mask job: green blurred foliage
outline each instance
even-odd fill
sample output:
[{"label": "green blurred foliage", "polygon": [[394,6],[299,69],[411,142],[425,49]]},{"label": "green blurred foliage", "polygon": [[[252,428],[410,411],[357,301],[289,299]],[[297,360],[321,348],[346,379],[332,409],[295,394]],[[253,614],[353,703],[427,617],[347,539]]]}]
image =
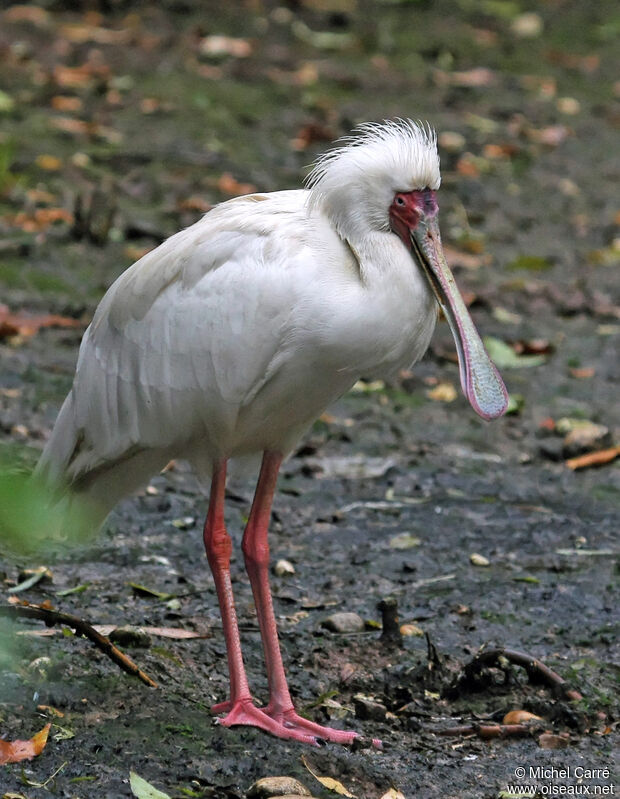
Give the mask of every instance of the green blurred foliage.
[{"label": "green blurred foliage", "polygon": [[0,460],[0,552],[20,557],[55,553],[69,546],[77,546],[90,540],[96,530],[93,521],[93,515],[83,503],[57,488],[53,488],[21,466],[18,460]]}]

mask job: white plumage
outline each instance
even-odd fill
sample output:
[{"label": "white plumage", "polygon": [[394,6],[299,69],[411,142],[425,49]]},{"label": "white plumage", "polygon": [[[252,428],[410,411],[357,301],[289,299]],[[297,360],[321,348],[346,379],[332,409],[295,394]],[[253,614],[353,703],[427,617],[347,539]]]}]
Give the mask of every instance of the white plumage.
[{"label": "white plumage", "polygon": [[230,458],[263,452],[286,456],[316,417],[362,376],[388,376],[418,360],[428,347],[437,316],[436,296],[445,307],[460,348],[462,385],[477,411],[489,419],[505,410],[505,388],[486,356],[443,259],[436,220],[435,190],[440,182],[436,140],[431,130],[408,120],[361,127],[351,139],[319,160],[309,179],[309,189],[250,195],[221,203],[190,228],[176,234],[124,272],[105,294],[83,339],[74,382],[37,469],[93,502],[101,520],[121,497],[144,483],[172,458],[187,458],[204,482]]}]

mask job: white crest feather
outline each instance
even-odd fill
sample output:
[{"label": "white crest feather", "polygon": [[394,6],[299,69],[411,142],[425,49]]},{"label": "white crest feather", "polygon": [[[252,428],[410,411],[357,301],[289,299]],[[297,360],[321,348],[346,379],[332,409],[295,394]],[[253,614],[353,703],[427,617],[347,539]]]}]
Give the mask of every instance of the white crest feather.
[{"label": "white crest feather", "polygon": [[389,226],[388,210],[395,192],[438,188],[440,184],[439,162],[436,135],[430,125],[408,119],[397,119],[376,123],[366,123],[355,128],[352,134],[339,140],[341,146],[329,151],[318,159],[307,179],[311,206],[320,206],[342,235],[347,237],[362,225],[368,230],[387,230]]}]

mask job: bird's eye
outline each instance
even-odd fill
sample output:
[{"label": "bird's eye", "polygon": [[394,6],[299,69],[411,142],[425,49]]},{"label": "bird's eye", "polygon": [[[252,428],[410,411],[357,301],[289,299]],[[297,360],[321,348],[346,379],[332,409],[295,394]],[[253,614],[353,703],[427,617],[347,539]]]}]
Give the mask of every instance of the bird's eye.
[{"label": "bird's eye", "polygon": [[400,206],[404,206],[405,204],[405,202],[402,196],[397,196],[395,200],[396,204],[397,204]]}]

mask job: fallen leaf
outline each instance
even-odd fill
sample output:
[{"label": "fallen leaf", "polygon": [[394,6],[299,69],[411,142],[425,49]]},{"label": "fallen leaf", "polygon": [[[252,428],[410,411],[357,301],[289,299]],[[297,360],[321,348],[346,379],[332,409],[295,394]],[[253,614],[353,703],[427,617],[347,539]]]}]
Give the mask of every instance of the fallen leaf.
[{"label": "fallen leaf", "polygon": [[[210,637],[206,634],[179,628],[153,627],[142,627],[141,630],[145,633],[155,636],[178,640],[193,639],[204,639]],[[44,629],[35,629],[21,630],[17,632],[18,635],[38,637],[47,637],[62,633],[65,630],[51,629],[46,628]],[[93,625],[93,628],[102,635],[108,637],[112,632],[118,628],[118,625]]]},{"label": "fallen leaf", "polygon": [[392,787],[386,793],[382,795],[381,799],[406,799],[405,795],[400,791]]},{"label": "fallen leaf", "polygon": [[54,110],[60,111],[66,113],[72,113],[80,111],[83,106],[83,101],[79,97],[67,95],[56,95],[51,98],[51,105]]},{"label": "fallen leaf", "polygon": [[232,196],[237,196],[255,193],[257,190],[253,184],[239,182],[229,173],[223,173],[217,181],[217,188],[223,193]]},{"label": "fallen leaf", "polygon": [[134,593],[138,596],[153,597],[164,601],[174,597],[174,595],[166,592],[161,592],[138,583],[132,582],[127,583],[132,589]]},{"label": "fallen leaf", "polygon": [[36,315],[30,315],[26,312],[22,311],[11,313],[7,306],[0,304],[0,340],[12,336],[21,336],[28,337],[34,335],[41,327],[83,327],[83,323],[75,319],[54,314]]},{"label": "fallen leaf", "polygon": [[405,550],[421,545],[421,539],[407,532],[404,532],[392,537],[389,542],[389,547],[398,550]]},{"label": "fallen leaf", "polygon": [[41,154],[36,157],[35,162],[38,167],[47,171],[58,171],[62,166],[62,161],[58,157],[47,154]]},{"label": "fallen leaf", "polygon": [[541,717],[524,710],[514,710],[507,713],[504,717],[502,723],[506,725],[511,724],[519,724],[531,721],[544,721]]},{"label": "fallen leaf", "polygon": [[138,799],[172,799],[168,794],[158,790],[152,785],[132,771],[130,771],[130,787],[133,794]]},{"label": "fallen leaf", "polygon": [[550,733],[544,733],[539,736],[538,741],[539,746],[544,749],[555,749],[566,748],[569,744],[569,738],[567,737]]},{"label": "fallen leaf", "polygon": [[26,570],[23,574],[24,578],[20,583],[8,589],[7,593],[14,594],[27,590],[37,584],[44,579],[52,580],[52,572],[46,567],[42,566],[35,569]]},{"label": "fallen leaf", "polygon": [[508,344],[500,339],[486,335],[484,338],[484,344],[491,359],[499,369],[529,367],[539,366],[546,362],[546,357],[543,355],[520,355]]},{"label": "fallen leaf", "polygon": [[458,394],[454,385],[448,381],[442,381],[434,388],[426,391],[427,397],[432,400],[447,403],[453,402],[457,398]]},{"label": "fallen leaf", "polygon": [[311,122],[303,126],[297,133],[295,137],[291,142],[291,146],[294,150],[303,151],[312,145],[317,142],[332,142],[336,137],[332,129],[318,123]]},{"label": "fallen leaf", "polygon": [[333,792],[351,799],[356,799],[355,795],[348,791],[344,785],[339,781],[333,778],[320,776],[315,773],[308,764],[304,756],[302,756],[302,761],[304,765],[314,778],[321,783],[324,787]]},{"label": "fallen leaf", "polygon": [[65,714],[58,709],[54,707],[49,705],[42,704],[37,706],[37,710],[48,713],[48,715],[52,716],[56,718],[63,718]]},{"label": "fallen leaf", "polygon": [[620,446],[616,446],[608,449],[595,451],[569,459],[565,461],[566,466],[572,470],[578,470],[594,466],[599,466],[607,464],[616,459],[620,454]]},{"label": "fallen leaf", "polygon": [[507,269],[514,270],[542,271],[551,268],[552,264],[550,260],[544,257],[535,255],[520,255],[506,266]]},{"label": "fallen leaf", "polygon": [[0,765],[18,762],[24,760],[31,759],[40,754],[46,745],[51,724],[47,723],[44,728],[37,733],[29,740],[18,740],[10,742],[0,739]]},{"label": "fallen leaf", "polygon": [[508,404],[505,413],[508,415],[518,415],[523,409],[525,405],[525,397],[520,394],[516,394],[510,393],[508,399]]},{"label": "fallen leaf", "polygon": [[11,217],[6,218],[9,223],[14,227],[18,227],[25,232],[30,233],[35,233],[46,229],[59,222],[71,225],[74,220],[73,214],[66,209],[62,208],[38,208],[31,212],[22,211]]}]

